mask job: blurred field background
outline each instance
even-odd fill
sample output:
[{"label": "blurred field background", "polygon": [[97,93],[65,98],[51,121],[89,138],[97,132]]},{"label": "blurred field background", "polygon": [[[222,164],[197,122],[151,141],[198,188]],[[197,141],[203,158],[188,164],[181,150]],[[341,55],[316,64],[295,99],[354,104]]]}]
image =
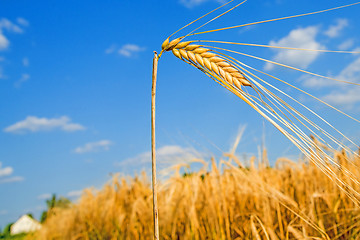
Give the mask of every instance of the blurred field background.
[{"label": "blurred field background", "polygon": [[[327,177],[307,159],[299,159],[298,163],[285,158],[279,158],[274,166],[270,168],[265,149],[260,160],[253,156],[245,166],[233,154],[224,154],[224,158],[217,165],[213,158],[209,167],[204,160],[196,160],[204,165],[199,171],[181,170],[185,165],[173,166],[174,174],[167,180],[160,183],[158,197],[159,205],[160,233],[161,239],[356,239],[360,239],[359,208]],[[33,239],[152,239],[152,194],[148,177],[144,174],[136,177],[123,178],[115,177],[100,190],[90,189],[85,190],[79,202],[68,208],[53,208],[40,231],[28,238]],[[333,153],[334,159],[345,166],[350,159],[356,166],[351,165],[356,177],[360,177],[360,158],[356,156],[348,156],[341,151]],[[338,177],[342,178],[341,171],[329,164],[333,171],[339,173]],[[359,186],[352,186],[358,190]]]}]

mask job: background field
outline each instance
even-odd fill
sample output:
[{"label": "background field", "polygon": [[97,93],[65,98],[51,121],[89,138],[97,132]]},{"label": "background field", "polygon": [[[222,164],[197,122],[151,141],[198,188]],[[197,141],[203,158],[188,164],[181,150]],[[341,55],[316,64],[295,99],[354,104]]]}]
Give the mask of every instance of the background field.
[{"label": "background field", "polygon": [[[265,151],[261,160],[251,158],[249,165],[245,166],[232,156],[223,158],[217,167],[214,161],[208,167],[205,162],[202,170],[195,172],[189,170],[184,174],[179,173],[181,166],[174,167],[174,176],[159,185],[159,205],[160,233],[161,239],[358,239],[360,235],[359,214],[360,207],[354,204],[338,187],[311,163],[304,159],[294,162],[285,158],[278,159],[274,167],[269,167]],[[152,239],[152,195],[148,178],[144,175],[133,178],[120,178],[114,177],[113,181],[100,190],[89,189],[84,192],[79,203],[68,209],[53,209],[42,230],[36,234],[34,239]],[[334,152],[334,159],[345,166],[348,159],[354,160],[356,177],[360,177],[359,165],[360,161],[358,157],[344,155],[342,152]],[[334,168],[329,163],[330,167],[342,177],[340,169]],[[360,186],[354,186],[358,191]]]}]

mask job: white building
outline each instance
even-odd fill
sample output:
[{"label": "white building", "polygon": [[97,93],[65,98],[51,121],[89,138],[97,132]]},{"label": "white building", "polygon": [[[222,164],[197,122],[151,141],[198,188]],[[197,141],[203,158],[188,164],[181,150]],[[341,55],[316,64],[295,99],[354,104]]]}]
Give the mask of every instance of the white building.
[{"label": "white building", "polygon": [[24,215],[18,219],[11,227],[10,231],[11,235],[22,233],[26,233],[35,231],[40,229],[41,228],[41,224],[37,221],[31,218],[27,215]]}]

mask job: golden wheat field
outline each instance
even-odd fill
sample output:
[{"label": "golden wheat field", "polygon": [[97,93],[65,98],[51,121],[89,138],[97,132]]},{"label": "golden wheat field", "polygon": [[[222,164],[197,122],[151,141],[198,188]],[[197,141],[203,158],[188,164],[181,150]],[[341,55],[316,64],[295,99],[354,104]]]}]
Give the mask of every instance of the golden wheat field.
[{"label": "golden wheat field", "polygon": [[[203,161],[204,167],[199,171],[181,175],[177,167],[176,173],[169,179],[158,184],[158,192],[160,239],[303,239],[359,239],[360,223],[359,225],[360,208],[323,173],[307,159],[300,159],[297,163],[285,158],[278,159],[274,167],[268,167],[265,150],[263,159],[251,158],[249,165],[244,167],[235,156],[228,155],[216,165],[214,158],[208,168]],[[148,177],[144,175],[131,178],[115,178],[100,190],[85,190],[79,202],[68,209],[54,209],[41,230],[30,238],[37,239],[152,239],[153,230],[152,215],[152,193]],[[360,158],[356,156],[347,156],[344,151],[333,152],[334,161],[346,166],[349,160],[356,164],[351,166],[356,177],[360,178]],[[352,184],[341,172],[330,163],[328,166],[345,182]],[[353,186],[357,191],[359,186]]]},{"label": "golden wheat field", "polygon": [[[84,191],[79,201],[65,208],[51,207],[41,229],[27,236],[27,239],[52,240],[59,239],[89,240],[98,239],[112,240],[119,239],[133,240],[140,239],[222,240],[263,239],[267,240],[288,239],[360,239],[360,158],[358,145],[324,118],[291,95],[269,83],[275,80],[303,93],[317,101],[336,111],[342,116],[360,122],[355,118],[316,97],[277,77],[247,65],[230,54],[249,57],[292,70],[343,84],[360,85],[356,82],[351,82],[323,75],[244,53],[221,47],[206,44],[227,44],[231,47],[238,45],[274,48],[296,51],[359,54],[358,50],[351,51],[305,48],[208,40],[196,37],[203,34],[321,13],[360,4],[360,2],[313,12],[203,31],[197,31],[202,27],[226,14],[246,2],[244,1],[221,13],[185,35],[172,37],[179,31],[213,12],[213,10],[185,26],[166,38],[162,45],[160,53],[154,52],[152,79],[151,119],[152,179],[144,173],[135,177],[122,177],[116,176],[100,190],[88,188]],[[248,163],[240,159],[233,153],[224,153],[222,159],[193,159],[203,167],[197,171],[184,170],[185,164],[180,164],[172,167],[173,172],[169,178],[156,182],[155,109],[156,81],[159,57],[168,52],[172,52],[177,58],[201,71],[242,100],[270,123],[302,152],[303,156],[296,161],[280,157],[272,166],[264,148],[260,158],[253,156]],[[260,74],[270,78],[270,82],[261,78]],[[214,10],[225,7],[230,1]],[[291,104],[301,107],[300,111]],[[344,142],[349,142],[351,146],[346,146]]]},{"label": "golden wheat field", "polygon": [[[360,52],[359,17],[360,1],[313,1],[257,0],[175,0],[171,1],[104,1],[100,6],[98,1],[65,1],[61,4],[44,1],[37,5],[24,5],[26,19],[18,14],[18,6],[6,3],[0,6],[8,16],[0,16],[0,80],[10,88],[0,87],[1,120],[0,179],[1,188],[0,195],[0,239],[55,240],[285,240],[295,239],[360,240],[360,96],[356,88],[360,86]],[[235,153],[244,129],[240,129],[232,149],[228,153],[222,150],[224,135],[240,123],[251,123],[253,139],[242,145],[244,155],[251,154],[250,158],[241,157]],[[205,143],[220,152],[220,157],[192,153],[199,146],[212,153]],[[146,169],[141,174],[124,176],[141,167]],[[155,104],[157,80],[159,80],[159,104]],[[278,157],[283,154],[300,154],[298,158]],[[16,33],[29,36],[22,41],[15,38]],[[207,143],[193,139],[190,134],[196,134]],[[268,149],[278,153],[267,152],[264,135],[268,136]],[[107,172],[113,178],[104,184]],[[261,140],[257,155],[252,154]],[[180,145],[174,132],[179,132]]]}]

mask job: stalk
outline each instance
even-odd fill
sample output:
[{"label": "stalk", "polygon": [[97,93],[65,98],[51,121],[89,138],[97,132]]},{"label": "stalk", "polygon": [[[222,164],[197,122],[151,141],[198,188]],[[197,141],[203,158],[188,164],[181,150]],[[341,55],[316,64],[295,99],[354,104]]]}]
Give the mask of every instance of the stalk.
[{"label": "stalk", "polygon": [[156,52],[154,52],[153,64],[152,79],[151,105],[151,137],[152,159],[152,180],[153,202],[153,216],[154,230],[154,234],[153,238],[154,240],[158,240],[159,238],[159,234],[158,213],[157,197],[156,166],[156,157],[155,136],[155,106],[156,86],[157,74],[158,56]]}]

